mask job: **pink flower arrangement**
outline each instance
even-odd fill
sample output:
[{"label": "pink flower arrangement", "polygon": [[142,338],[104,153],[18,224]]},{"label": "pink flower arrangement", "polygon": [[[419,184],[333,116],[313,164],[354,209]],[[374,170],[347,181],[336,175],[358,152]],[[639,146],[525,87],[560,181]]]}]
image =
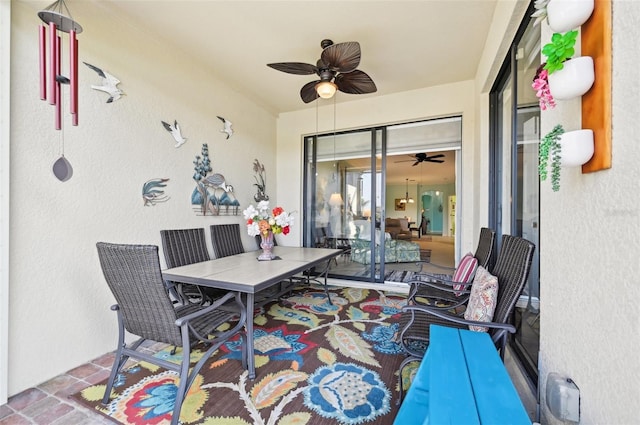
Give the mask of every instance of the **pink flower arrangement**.
[{"label": "pink flower arrangement", "polygon": [[539,99],[539,103],[541,110],[545,111],[543,110],[554,108],[556,105],[555,101],[550,91],[548,83],[548,71],[545,69],[543,69],[544,65],[543,63],[538,70],[532,84],[532,88],[536,91],[536,95]]},{"label": "pink flower arrangement", "polygon": [[270,211],[268,201],[260,201],[256,207],[250,204],[247,209],[243,211],[244,217],[247,221],[247,229],[250,236],[262,235],[266,236],[270,230],[275,234],[282,234],[287,235],[294,221],[293,216],[289,213],[285,212],[283,208],[278,206],[274,208]]}]

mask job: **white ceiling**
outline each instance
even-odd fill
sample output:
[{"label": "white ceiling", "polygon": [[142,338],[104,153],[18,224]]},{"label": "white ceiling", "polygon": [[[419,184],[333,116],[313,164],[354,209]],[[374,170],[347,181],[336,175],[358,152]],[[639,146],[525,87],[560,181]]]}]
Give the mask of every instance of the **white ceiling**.
[{"label": "white ceiling", "polygon": [[[315,64],[321,53],[320,41],[328,37],[335,42],[357,41],[361,44],[362,57],[359,69],[367,73],[374,81],[378,89],[376,93],[364,95],[337,94],[336,102],[345,102],[367,96],[378,96],[455,82],[474,78],[492,19],[497,0],[460,0],[372,1],[362,0],[340,1],[298,1],[136,0],[68,0],[67,4],[74,18],[82,25],[82,17],[91,14],[102,14],[109,19],[118,19],[166,45],[167,54],[180,50],[193,59],[194,66],[206,66],[210,73],[274,114],[314,107],[314,102],[305,105],[299,97],[300,88],[307,82],[317,79],[314,75],[291,75],[269,68],[265,64],[276,62],[302,62]],[[453,179],[453,159],[450,154],[445,164],[433,164],[434,177],[424,172],[428,168],[396,163],[397,158],[389,157],[388,177],[390,182],[403,183],[408,178],[426,184],[444,183]],[[49,0],[20,0],[39,10],[49,5]]]},{"label": "white ceiling", "polygon": [[[227,1],[104,0],[78,3],[86,14],[91,5],[102,13],[107,11],[148,33],[167,46],[167,52],[177,49],[194,58],[194,63],[209,68],[211,73],[275,114],[314,106],[302,102],[298,93],[304,84],[318,78],[283,73],[267,67],[267,62],[302,62],[315,64],[321,53],[320,41],[327,38],[336,42],[357,41],[361,44],[362,57],[359,69],[369,74],[378,87],[377,93],[368,95],[338,94],[337,101],[344,102],[359,96],[377,96],[465,80],[474,79],[497,0],[349,1]],[[73,0],[67,3],[73,11]]]}]

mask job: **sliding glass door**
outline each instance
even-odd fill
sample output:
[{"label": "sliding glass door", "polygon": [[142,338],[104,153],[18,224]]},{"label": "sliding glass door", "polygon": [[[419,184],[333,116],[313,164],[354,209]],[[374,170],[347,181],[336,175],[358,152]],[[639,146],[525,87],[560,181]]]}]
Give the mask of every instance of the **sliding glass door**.
[{"label": "sliding glass door", "polygon": [[540,29],[529,22],[522,26],[491,94],[492,125],[491,146],[492,159],[491,172],[492,180],[490,202],[490,225],[497,230],[498,236],[509,234],[520,236],[534,243],[536,248],[527,284],[516,306],[514,320],[517,330],[511,345],[534,384],[537,384],[537,365],[539,346],[539,316],[540,312],[539,283],[539,253],[541,248],[539,241],[539,192],[538,157],[540,110],[531,82],[540,63]]},{"label": "sliding glass door", "polygon": [[[333,277],[376,282],[382,282],[391,270],[418,271],[417,263],[426,250],[417,227],[422,217],[431,214],[440,236],[453,238],[455,226],[455,210],[456,176],[457,159],[461,144],[461,117],[453,117],[306,137],[304,141],[305,171],[304,246],[339,248],[344,251],[330,270]],[[431,202],[430,193],[437,194]]]},{"label": "sliding glass door", "polygon": [[[383,174],[382,129],[368,129],[346,133],[312,136],[305,138],[305,231],[304,246],[325,247],[342,249],[343,253],[337,260],[336,267],[332,267],[332,276],[381,281],[379,269],[369,266],[376,263],[373,258],[375,240],[369,236],[375,234],[384,212],[381,206],[384,197]],[[378,255],[383,254],[385,246],[378,248]],[[352,262],[352,256],[358,260]]]}]

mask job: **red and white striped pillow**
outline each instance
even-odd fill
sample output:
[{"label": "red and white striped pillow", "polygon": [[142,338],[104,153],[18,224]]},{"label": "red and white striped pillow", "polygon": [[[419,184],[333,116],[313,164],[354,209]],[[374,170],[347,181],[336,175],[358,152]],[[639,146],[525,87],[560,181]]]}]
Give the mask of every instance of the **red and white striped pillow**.
[{"label": "red and white striped pillow", "polygon": [[[452,278],[453,281],[456,282],[467,283],[465,284],[453,285],[453,288],[458,291],[465,290],[468,285],[472,283],[478,264],[477,260],[472,253],[467,253],[461,260]],[[461,293],[460,292],[456,292],[455,295],[460,297]]]}]

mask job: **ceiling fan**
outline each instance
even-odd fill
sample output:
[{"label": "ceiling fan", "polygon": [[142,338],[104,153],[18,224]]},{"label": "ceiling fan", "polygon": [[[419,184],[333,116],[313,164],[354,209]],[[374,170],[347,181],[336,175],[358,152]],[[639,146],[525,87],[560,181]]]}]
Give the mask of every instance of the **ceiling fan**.
[{"label": "ceiling fan", "polygon": [[444,153],[430,156],[426,153],[418,153],[414,155],[408,155],[414,159],[410,160],[394,161],[397,162],[403,162],[416,161],[411,165],[415,166],[422,162],[426,162],[441,163],[446,162],[442,159],[437,159],[445,157]]},{"label": "ceiling fan", "polygon": [[317,74],[321,79],[304,84],[300,92],[301,98],[306,104],[316,100],[318,96],[325,98],[331,98],[335,93],[336,89],[348,94],[364,94],[376,92],[377,88],[372,79],[364,72],[355,68],[360,64],[361,52],[359,42],[347,42],[334,44],[332,40],[325,39],[320,43],[323,50],[320,58],[315,65],[297,62],[287,62],[266,64],[271,68],[287,73],[299,75],[306,75]]}]

